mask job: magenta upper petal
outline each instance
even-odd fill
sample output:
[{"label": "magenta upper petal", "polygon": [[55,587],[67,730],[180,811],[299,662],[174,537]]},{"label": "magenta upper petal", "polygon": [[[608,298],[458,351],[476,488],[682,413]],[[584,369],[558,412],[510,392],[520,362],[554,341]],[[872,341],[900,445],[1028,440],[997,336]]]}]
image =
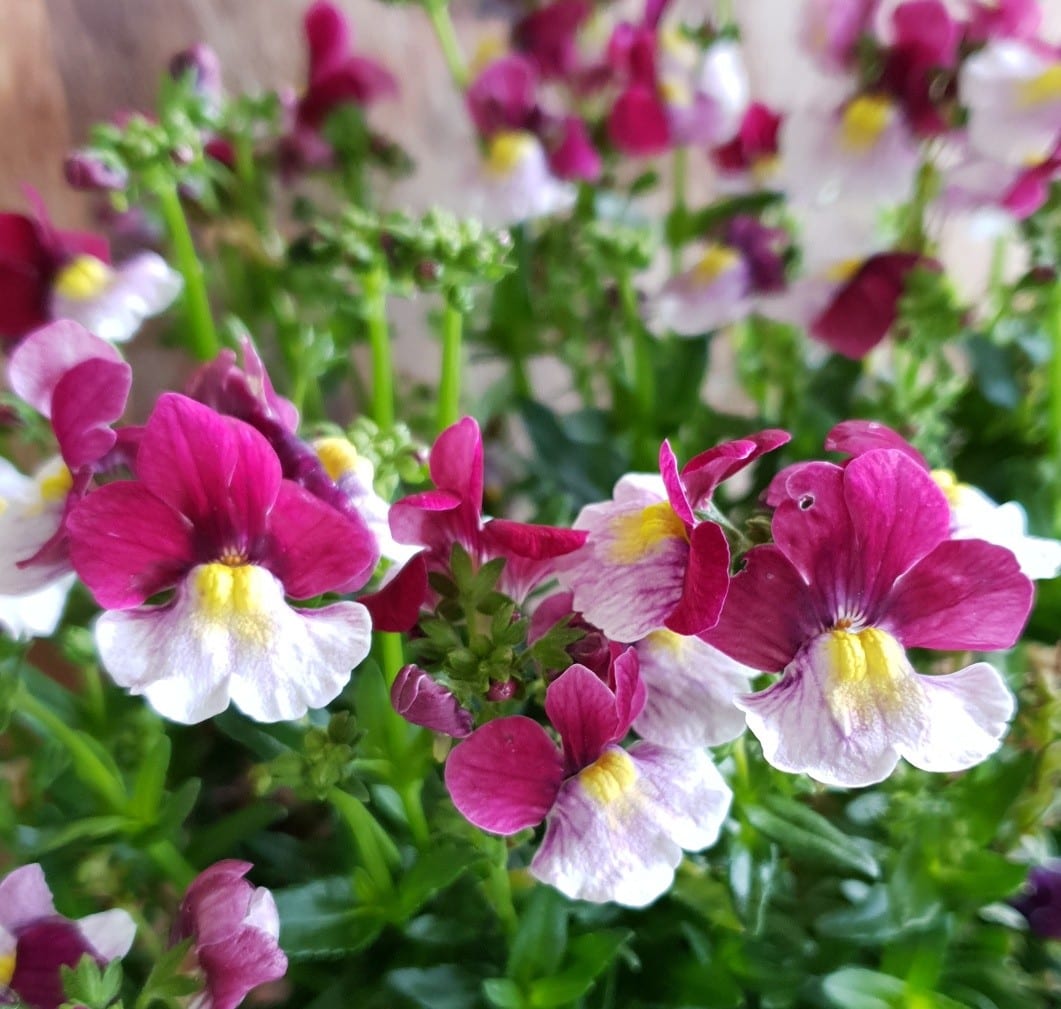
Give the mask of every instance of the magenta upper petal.
[{"label": "magenta upper petal", "polygon": [[105,485],[89,494],[74,507],[67,518],[71,563],[100,604],[107,609],[126,609],[143,603],[149,596],[174,585],[196,561],[194,534],[190,524],[141,485],[130,480]]},{"label": "magenta upper petal", "polygon": [[405,633],[413,628],[419,617],[420,611],[428,596],[427,564],[425,554],[422,550],[416,554],[384,585],[376,592],[366,596],[361,596],[358,601],[369,611],[374,629],[382,631]]},{"label": "magenta upper petal", "polygon": [[246,551],[262,540],[269,511],[276,499],[281,480],[281,466],[274,450],[260,433],[244,422],[222,415],[184,396],[173,393],[162,394],[145,428],[137,456],[136,471],[146,488],[193,522],[200,538],[211,552]]},{"label": "magenta upper petal", "polygon": [[671,140],[669,122],[666,109],[652,88],[642,85],[634,85],[621,94],[614,104],[607,121],[608,135],[617,149],[632,156],[647,157],[663,153],[669,148]]},{"label": "magenta upper petal", "polygon": [[197,958],[206,975],[211,1009],[234,1009],[242,1002],[249,991],[261,984],[280,978],[286,973],[288,962],[275,937],[260,929],[247,925],[222,942],[197,948]]},{"label": "magenta upper petal", "polygon": [[264,557],[265,564],[284,585],[285,594],[296,599],[307,599],[328,591],[346,592],[361,587],[372,574],[380,556],[376,539],[365,524],[352,516],[338,511],[297,484],[284,480],[277,491],[275,505],[269,517],[268,545]]},{"label": "magenta upper petal", "polygon": [[334,67],[342,62],[350,51],[352,42],[346,18],[336,6],[326,0],[316,0],[306,11],[304,17],[304,31],[309,51],[309,74],[311,78]]},{"label": "magenta upper petal", "polygon": [[472,417],[464,417],[439,435],[431,450],[429,462],[430,476],[437,489],[454,494],[477,508],[481,507],[483,488],[483,454],[481,433],[477,423]]},{"label": "magenta upper petal", "polygon": [[[615,731],[615,740],[621,739],[629,730],[644,708],[647,698],[647,691],[640,675],[640,661],[637,651],[632,647],[627,647],[615,656],[611,668],[611,674],[614,681],[616,722]],[[613,652],[619,647],[612,645]]]},{"label": "magenta upper petal", "polygon": [[905,646],[950,650],[989,650],[1011,647],[1019,637],[1032,606],[1034,591],[1033,584],[1020,570],[1016,557],[1005,548],[979,540],[945,540],[897,582],[887,602],[887,625]]},{"label": "magenta upper petal", "polygon": [[929,467],[923,455],[898,433],[885,425],[874,421],[853,419],[836,424],[827,435],[824,444],[825,450],[844,453],[853,456],[861,455],[875,449],[893,449],[903,452],[927,471]]},{"label": "magenta upper petal", "polygon": [[768,545],[754,548],[744,556],[745,568],[731,579],[729,591],[718,624],[698,637],[740,662],[755,669],[772,672],[781,670],[791,661],[804,641],[826,625],[828,614],[822,612],[819,601],[793,565],[776,546]]},{"label": "magenta upper petal", "polygon": [[[388,519],[392,535],[398,543],[421,545],[435,549],[445,549],[456,539],[464,543],[467,538],[466,509],[462,508],[462,499],[453,493],[442,491],[428,491],[408,496],[394,503],[389,510]],[[471,528],[478,526],[476,521]]]},{"label": "magenta upper petal", "polygon": [[13,391],[42,414],[50,417],[52,413],[53,396],[57,383],[73,367],[94,358],[118,363],[122,362],[121,354],[110,344],[91,333],[78,323],[70,320],[60,320],[36,330],[28,335],[12,353],[8,365],[8,377]]},{"label": "magenta upper petal", "polygon": [[132,369],[124,362],[95,357],[78,364],[65,373],[55,386],[53,398],[52,424],[64,461],[71,470],[94,463],[111,450],[118,438],[110,426],[123,415],[132,382]]},{"label": "magenta upper petal", "polygon": [[660,471],[670,504],[679,518],[689,526],[693,525],[695,521],[695,516],[680,475],[675,454],[668,441],[661,443],[658,459]]},{"label": "magenta upper petal", "polygon": [[788,432],[778,429],[767,429],[740,439],[720,444],[691,459],[682,470],[681,478],[692,507],[700,508],[705,506],[718,485],[749,465],[762,455],[787,443],[792,438]]},{"label": "magenta upper petal", "polygon": [[711,521],[696,525],[690,535],[690,548],[680,601],[666,620],[666,628],[679,634],[696,635],[715,625],[723,608],[730,582],[729,571],[730,552],[726,538],[720,526]]},{"label": "magenta upper petal", "polygon": [[[577,664],[570,667],[548,686],[545,707],[550,721],[560,734],[564,749],[566,773],[573,774],[590,764],[598,758],[607,744],[625,735],[630,723],[620,725],[616,694],[587,667]],[[633,660],[636,667],[636,654]]]},{"label": "magenta upper petal", "polygon": [[474,825],[497,834],[507,835],[540,823],[551,808],[564,777],[562,755],[543,728],[536,722],[523,716],[512,716],[495,720],[479,728],[452,750],[445,765],[445,782],[455,806]]}]

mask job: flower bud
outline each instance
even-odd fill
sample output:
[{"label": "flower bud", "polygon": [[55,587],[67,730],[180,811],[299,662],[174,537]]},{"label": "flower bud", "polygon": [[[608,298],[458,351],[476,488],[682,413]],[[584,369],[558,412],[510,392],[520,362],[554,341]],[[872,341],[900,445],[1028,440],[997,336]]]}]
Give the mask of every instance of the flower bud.
[{"label": "flower bud", "polygon": [[408,664],[400,670],[391,689],[391,699],[394,709],[409,722],[457,738],[468,737],[472,728],[472,714],[461,706],[455,696],[423,670],[414,664]]},{"label": "flower bud", "polygon": [[64,163],[64,175],[69,185],[78,190],[120,191],[125,189],[128,182],[127,173],[122,169],[106,163],[103,159],[88,151],[76,151],[67,157]]}]

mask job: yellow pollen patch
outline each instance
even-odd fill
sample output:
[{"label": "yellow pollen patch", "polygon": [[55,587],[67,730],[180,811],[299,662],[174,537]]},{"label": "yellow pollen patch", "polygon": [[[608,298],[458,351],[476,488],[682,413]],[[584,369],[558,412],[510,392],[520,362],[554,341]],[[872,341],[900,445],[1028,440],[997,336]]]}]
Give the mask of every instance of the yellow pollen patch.
[{"label": "yellow pollen patch", "polygon": [[885,128],[892,122],[895,113],[894,106],[886,98],[870,96],[859,96],[848,105],[841,120],[840,135],[843,145],[854,152],[866,153],[876,144]]},{"label": "yellow pollen patch", "polygon": [[765,155],[754,160],[751,165],[750,172],[753,179],[761,185],[771,181],[777,174],[780,168],[780,158],[776,155]]},{"label": "yellow pollen patch", "polygon": [[531,134],[523,131],[504,131],[494,135],[489,144],[486,165],[488,171],[495,176],[507,176],[524,160],[531,155],[537,142]]},{"label": "yellow pollen patch", "polygon": [[1045,103],[1061,99],[1061,61],[1051,66],[1033,78],[1023,83],[1019,90],[1019,100],[1022,105],[1031,106]]},{"label": "yellow pollen patch", "polygon": [[959,481],[953,471],[944,469],[931,470],[930,475],[937,485],[941,489],[952,508],[959,506],[965,491],[968,485]]},{"label": "yellow pollen patch", "polygon": [[268,609],[269,597],[273,588],[271,575],[263,568],[253,565],[231,566],[224,563],[212,563],[198,567],[194,572],[194,588],[198,595],[200,611],[210,623],[224,624],[240,636],[263,642],[270,636],[273,625]]},{"label": "yellow pollen patch", "polygon": [[606,806],[621,798],[630,791],[636,782],[637,776],[632,760],[625,752],[615,749],[609,749],[591,765],[581,771],[578,777],[589,797],[599,805]]},{"label": "yellow pollen patch", "polygon": [[347,439],[339,437],[326,437],[314,441],[313,446],[325,470],[333,481],[338,482],[340,478],[350,473],[356,473],[371,484],[373,474],[373,467],[371,461],[360,455],[354,446]]},{"label": "yellow pollen patch", "polygon": [[113,273],[108,265],[96,257],[85,254],[76,257],[59,272],[54,283],[54,291],[65,299],[81,301],[97,297],[107,286]]},{"label": "yellow pollen patch", "polygon": [[646,643],[651,647],[665,650],[675,657],[679,655],[684,649],[688,639],[684,636],[665,629],[659,629],[648,634],[645,639]]},{"label": "yellow pollen patch", "polygon": [[671,77],[661,81],[659,87],[660,96],[667,105],[685,108],[690,107],[693,103],[693,92],[689,85],[684,81],[678,78]]},{"label": "yellow pollen patch", "polygon": [[662,51],[672,58],[689,67],[694,66],[699,55],[699,48],[685,34],[671,26],[667,26],[659,34],[659,43]]},{"label": "yellow pollen patch", "polygon": [[841,261],[830,266],[826,272],[826,279],[836,283],[843,283],[851,279],[861,266],[863,261],[856,257]]},{"label": "yellow pollen patch", "polygon": [[9,506],[9,502],[5,498],[0,498],[0,517],[8,510]]},{"label": "yellow pollen patch", "polygon": [[480,40],[472,57],[469,66],[469,73],[472,78],[476,76],[490,64],[508,52],[507,44],[503,36],[498,33],[491,33]]},{"label": "yellow pollen patch", "polygon": [[870,627],[857,632],[841,629],[829,631],[824,643],[829,675],[826,686],[826,699],[833,714],[849,732],[854,723],[866,723],[874,710],[894,711],[902,705],[904,687],[907,682],[905,652],[896,639],[882,629]]},{"label": "yellow pollen patch", "polygon": [[670,539],[682,539],[688,541],[688,534],[684,523],[666,500],[649,506],[634,514],[620,516],[611,523],[615,538],[611,546],[611,557],[616,563],[625,564],[633,563],[650,553],[659,545]]},{"label": "yellow pollen patch", "polygon": [[59,467],[51,471],[41,478],[38,483],[41,499],[46,502],[55,502],[63,500],[69,492],[73,484],[72,475],[66,465],[60,465]]},{"label": "yellow pollen patch", "polygon": [[11,980],[14,974],[16,959],[15,952],[4,954],[0,954],[0,985],[7,986]]},{"label": "yellow pollen patch", "polygon": [[739,264],[741,257],[739,253],[731,247],[721,244],[714,243],[709,245],[692,270],[697,280],[705,284],[714,281],[722,274]]}]

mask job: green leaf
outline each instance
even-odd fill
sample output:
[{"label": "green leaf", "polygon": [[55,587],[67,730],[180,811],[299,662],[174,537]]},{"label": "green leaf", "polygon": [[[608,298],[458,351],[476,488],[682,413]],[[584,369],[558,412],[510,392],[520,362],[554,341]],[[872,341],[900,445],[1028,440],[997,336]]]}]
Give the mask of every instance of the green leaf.
[{"label": "green leaf", "polygon": [[287,809],[276,802],[258,802],[240,809],[213,823],[199,826],[195,832],[186,854],[193,864],[206,865],[223,858],[245,840],[287,815]]},{"label": "green leaf", "polygon": [[527,1004],[521,989],[516,983],[507,978],[492,978],[482,981],[482,989],[490,1005],[498,1009],[523,1009]]},{"label": "green leaf", "polygon": [[104,815],[80,819],[53,831],[42,831],[41,838],[32,848],[34,853],[39,854],[61,848],[72,843],[106,838],[136,826],[129,818],[121,815]]},{"label": "green leaf", "polygon": [[482,860],[482,856],[471,847],[454,844],[442,844],[420,854],[416,861],[400,881],[397,895],[400,921],[404,921],[411,917],[436,894],[449,887],[474,864]]},{"label": "green leaf", "polygon": [[144,823],[151,824],[156,820],[164,789],[172,749],[170,739],[162,729],[161,733],[144,756],[143,761],[136,776],[129,805],[129,815]]},{"label": "green leaf", "polygon": [[822,989],[830,1005],[838,1009],[905,1009],[907,986],[902,979],[859,967],[844,967],[823,979]]},{"label": "green leaf", "polygon": [[571,940],[568,947],[569,965],[556,975],[533,982],[530,987],[529,1002],[534,1009],[551,1009],[567,1005],[581,997],[592,988],[598,978],[611,964],[633,934],[627,930],[616,929],[596,932],[579,936]]},{"label": "green leaf", "polygon": [[567,923],[569,903],[552,887],[538,887],[533,890],[520,915],[519,926],[513,938],[506,970],[507,976],[524,986],[534,978],[553,974],[561,964],[567,941]]},{"label": "green leaf", "polygon": [[347,877],[328,877],[302,885],[274,891],[281,925],[280,945],[292,960],[339,959],[370,944],[382,930],[385,920],[379,909],[359,906],[350,881]]},{"label": "green leaf", "polygon": [[780,845],[783,852],[795,859],[816,863],[877,879],[880,875],[879,863],[866,848],[866,842],[846,835],[824,817],[795,800],[782,796],[772,795],[763,799],[763,808],[750,807],[744,812],[749,823],[764,835]]},{"label": "green leaf", "polygon": [[402,968],[390,971],[386,976],[387,983],[399,993],[425,1009],[476,1009],[480,1005],[479,994],[479,978],[460,966],[453,964],[443,964],[425,968],[418,967]]}]

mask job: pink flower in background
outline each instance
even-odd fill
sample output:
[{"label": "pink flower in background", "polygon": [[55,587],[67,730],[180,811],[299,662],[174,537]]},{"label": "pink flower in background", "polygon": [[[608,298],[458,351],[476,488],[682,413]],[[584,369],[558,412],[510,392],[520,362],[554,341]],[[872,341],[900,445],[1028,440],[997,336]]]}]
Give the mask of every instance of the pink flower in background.
[{"label": "pink flower in background", "polygon": [[91,956],[100,966],[126,955],[135,937],[136,927],[128,912],[117,909],[94,914],[76,921],[63,917],[56,910],[40,864],[30,864],[14,870],[0,880],[0,1003],[18,1001],[32,1009],[55,1009],[66,1001],[62,986],[61,967],[75,967],[84,956]]},{"label": "pink flower in background", "polygon": [[274,898],[268,889],[251,885],[244,877],[252,867],[251,863],[225,859],[200,873],[189,886],[182,901],[174,931],[176,942],[192,938],[192,951],[205,982],[204,991],[193,1000],[196,1009],[235,1009],[249,992],[257,986],[283,977],[287,970],[287,958],[278,945],[279,919]]},{"label": "pink flower in background", "polygon": [[680,634],[695,634],[715,625],[729,586],[729,547],[720,525],[698,514],[708,509],[715,487],[766,453],[790,440],[787,433],[770,429],[747,438],[721,444],[691,459],[681,471],[667,441],[660,448],[660,474],[631,474],[617,483],[612,501],[583,507],[573,527],[589,535],[584,545],[563,560],[557,573],[562,586],[572,592],[574,607],[613,641],[634,642],[663,627]]},{"label": "pink flower in background", "polygon": [[683,849],[700,850],[715,842],[731,801],[731,792],[703,750],[673,750],[643,741],[626,750],[619,745],[643,707],[645,695],[635,654],[629,649],[614,662],[614,685],[610,687],[585,666],[573,665],[548,686],[545,711],[563,742],[560,750],[543,727],[525,716],[503,717],[481,726],[451,752],[445,767],[445,782],[456,807],[476,826],[496,834],[513,834],[546,820],[546,834],[530,866],[532,875],[572,898],[642,907],[659,897],[671,883]]},{"label": "pink flower in background", "polygon": [[1031,42],[1038,39],[1043,17],[1043,8],[1040,0],[988,0],[988,2],[972,2],[965,38],[974,43],[987,43],[993,39],[1010,38]]},{"label": "pink flower in background", "polygon": [[[370,647],[370,620],[360,603],[340,602],[318,609],[296,609],[284,601],[358,589],[370,577],[379,555],[368,530],[283,476],[275,452],[255,429],[172,392],[161,396],[144,430],[135,462],[136,479],[109,483],[85,497],[69,516],[70,550],[75,569],[106,611],[96,624],[96,641],[104,666],[118,684],[145,695],[158,712],[177,722],[194,723],[221,712],[231,699],[249,716],[263,722],[297,718],[310,707],[322,707],[337,695]],[[174,588],[173,597],[159,605],[142,605],[150,596]]]},{"label": "pink flower in background", "polygon": [[748,107],[742,119],[737,135],[729,142],[715,147],[710,153],[713,163],[725,181],[735,178],[750,179],[758,186],[767,186],[778,169],[779,137],[782,115],[773,111],[763,103],[753,102]]},{"label": "pink flower in background", "polygon": [[950,539],[950,510],[941,489],[905,452],[876,449],[841,466],[821,462],[791,468],[772,521],[774,544],[752,548],[744,557],[744,569],[734,576],[719,623],[701,637],[738,661],[758,670],[784,673],[769,689],[737,699],[769,762],[783,771],[806,774],[824,783],[846,787],[869,785],[888,777],[900,757],[927,771],[957,771],[981,762],[999,746],[1015,701],[994,667],[981,661],[949,675],[921,676],[912,667],[904,649],[981,650],[1008,648],[1018,639],[1032,604],[1032,586],[1009,551],[983,541]]},{"label": "pink flower in background", "polygon": [[587,0],[555,0],[519,19],[513,29],[513,37],[516,48],[532,60],[536,68],[544,79],[571,80],[585,65],[578,43],[578,32],[593,15],[593,4]]}]

